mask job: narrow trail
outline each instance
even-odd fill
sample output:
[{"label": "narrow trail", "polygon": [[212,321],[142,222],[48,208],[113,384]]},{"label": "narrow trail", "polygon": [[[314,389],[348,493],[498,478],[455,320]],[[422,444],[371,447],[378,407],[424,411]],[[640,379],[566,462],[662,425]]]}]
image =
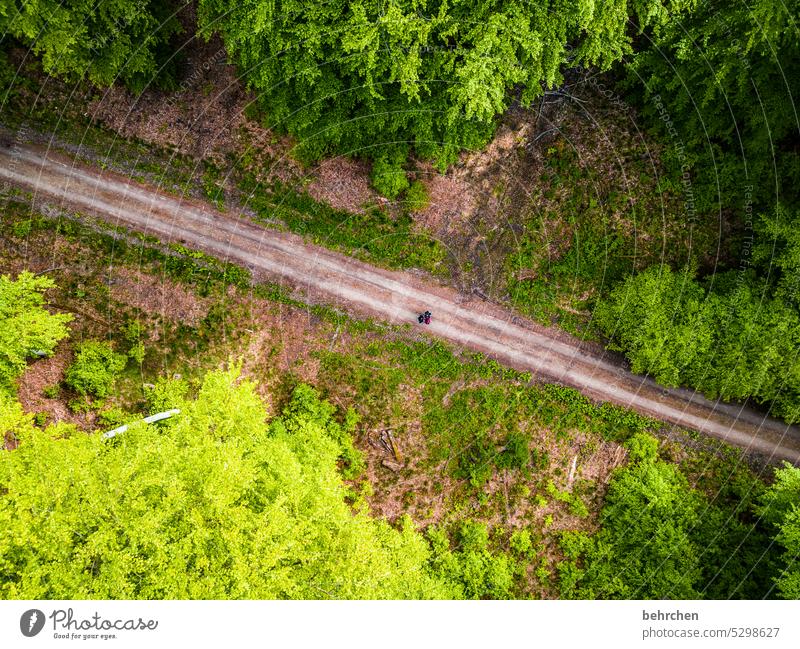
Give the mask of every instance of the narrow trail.
[{"label": "narrow trail", "polygon": [[0,146],[0,180],[33,193],[36,200],[91,214],[111,223],[154,236],[165,243],[179,243],[250,269],[256,277],[287,282],[305,292],[311,299],[337,304],[395,324],[416,323],[417,314],[429,308],[435,316],[425,332],[489,356],[506,365],[532,373],[535,378],[572,386],[594,399],[618,404],[655,418],[711,435],[764,456],[768,461],[787,460],[800,466],[800,429],[741,406],[712,402],[687,389],[666,390],[645,377],[634,374],[601,351],[559,331],[542,327],[496,305],[470,297],[405,272],[386,271],[303,241],[299,236],[262,228],[246,218],[219,212],[196,200],[179,198],[112,173],[94,170],[61,156],[34,147],[17,145],[12,148]]}]

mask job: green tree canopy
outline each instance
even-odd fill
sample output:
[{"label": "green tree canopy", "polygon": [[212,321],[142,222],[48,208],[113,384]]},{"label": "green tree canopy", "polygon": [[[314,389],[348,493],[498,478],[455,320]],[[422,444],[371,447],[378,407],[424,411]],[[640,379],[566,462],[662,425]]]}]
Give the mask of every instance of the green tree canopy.
[{"label": "green tree canopy", "polygon": [[436,159],[441,166],[451,163],[461,148],[480,147],[492,133],[495,118],[517,97],[526,106],[546,88],[560,83],[564,66],[596,65],[605,68],[630,51],[629,18],[635,18],[639,25],[649,24],[666,14],[661,0],[635,0],[528,2],[520,0],[341,0],[300,2],[296,0],[199,0],[198,16],[204,34],[219,32],[266,113],[269,126],[282,127],[300,138],[300,155],[311,160],[332,152],[354,154],[382,161],[380,178],[391,178],[393,191],[398,182],[386,167],[403,160],[411,146],[423,158]]},{"label": "green tree canopy", "polygon": [[125,434],[108,442],[95,435],[67,434],[64,428],[40,431],[25,416],[15,418],[20,447],[0,456],[0,594],[2,598],[410,598],[451,597],[454,591],[430,573],[428,544],[408,520],[398,530],[350,506],[337,463],[342,453],[342,427],[332,417],[332,411],[309,387],[298,386],[284,414],[270,422],[251,382],[238,381],[236,371],[209,373],[196,400],[184,402],[181,416],[164,426],[133,425]]},{"label": "green tree canopy", "polygon": [[800,37],[797,21],[800,11],[799,0],[747,2],[709,0],[686,3],[685,11],[655,25],[637,53],[630,59],[628,84],[639,97],[644,114],[666,131],[675,126],[665,153],[679,167],[685,164],[694,178],[692,190],[699,212],[722,205],[741,211],[747,200],[753,200],[763,208],[773,207],[777,195],[797,202],[800,162],[796,146],[800,124],[795,104],[800,90]]},{"label": "green tree canopy", "polygon": [[559,565],[562,593],[569,598],[646,599],[742,598],[759,598],[769,595],[773,565],[770,540],[766,532],[746,519],[747,511],[741,511],[742,496],[752,492],[752,485],[744,486],[744,494],[737,494],[733,508],[724,502],[712,502],[702,493],[692,488],[677,466],[657,459],[655,440],[640,433],[629,442],[631,464],[614,473],[600,517],[601,530],[591,537],[582,532],[568,532],[563,535],[561,545],[567,559]]},{"label": "green tree canopy", "polygon": [[100,86],[108,86],[119,80],[138,90],[156,78],[163,78],[162,65],[168,62],[173,54],[167,46],[171,38],[180,28],[173,3],[154,0],[105,0],[101,2],[88,2],[84,0],[38,0],[34,1],[0,0],[0,32],[17,38],[41,57],[44,68],[48,73],[74,78],[86,77],[93,83]]},{"label": "green tree canopy", "polygon": [[712,314],[703,289],[696,283],[690,271],[672,272],[668,266],[654,266],[615,286],[606,300],[600,301],[594,312],[595,323],[612,339],[612,347],[625,352],[631,362],[633,372],[650,373],[659,382],[668,386],[676,386],[686,379],[687,368],[695,364],[698,358],[705,358],[712,342]]},{"label": "green tree canopy", "polygon": [[774,210],[760,215],[755,224],[756,237],[753,249],[753,261],[758,267],[761,275],[770,278],[774,284],[774,295],[789,304],[800,308],[800,213],[795,209],[789,209],[779,203]]},{"label": "green tree canopy", "polygon": [[11,390],[14,379],[26,368],[26,360],[34,352],[51,355],[58,342],[68,335],[67,323],[71,321],[72,316],[68,314],[51,314],[44,308],[45,302],[44,291],[54,286],[53,280],[43,276],[35,276],[25,270],[14,281],[7,275],[0,276],[0,390]]},{"label": "green tree canopy", "polygon": [[701,508],[697,495],[690,490],[683,477],[674,466],[661,462],[648,461],[637,464],[617,476],[610,486],[601,518],[602,530],[595,538],[569,538],[563,543],[568,556],[577,557],[586,552],[585,569],[566,592],[570,596],[610,599],[640,599],[658,598],[692,599],[700,597],[697,587],[701,575],[700,550],[690,532],[698,525]]},{"label": "green tree canopy", "polygon": [[775,580],[779,592],[785,599],[800,600],[800,469],[785,463],[783,468],[776,470],[776,480],[763,496],[760,503],[759,512],[771,526],[775,532],[777,541],[784,549],[782,560],[783,564]]},{"label": "green tree canopy", "polygon": [[711,398],[738,399],[752,398],[759,402],[772,405],[775,413],[792,423],[800,420],[800,318],[797,311],[779,298],[770,297],[771,288],[752,273],[723,272],[707,280],[713,291],[707,291],[688,271],[674,272],[664,266],[650,268],[619,283],[595,309],[595,320],[598,326],[611,340],[611,347],[623,351],[630,361],[633,371],[650,373],[659,383],[667,386],[688,385],[699,389]]},{"label": "green tree canopy", "polygon": [[432,569],[450,585],[454,593],[454,598],[483,599],[507,599],[511,597],[515,570],[519,568],[508,554],[493,552],[489,549],[489,533],[485,524],[465,520],[456,533],[457,548],[452,549],[448,534],[440,528],[432,527],[428,530],[428,536],[433,552]]}]

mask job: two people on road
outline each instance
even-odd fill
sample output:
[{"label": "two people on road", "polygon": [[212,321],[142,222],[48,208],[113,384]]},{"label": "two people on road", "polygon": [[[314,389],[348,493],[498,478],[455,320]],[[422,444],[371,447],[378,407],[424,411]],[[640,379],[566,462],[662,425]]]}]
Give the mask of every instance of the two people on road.
[{"label": "two people on road", "polygon": [[418,321],[421,325],[423,323],[429,325],[431,321],[431,317],[432,315],[430,311],[426,311],[423,313],[418,315]]}]

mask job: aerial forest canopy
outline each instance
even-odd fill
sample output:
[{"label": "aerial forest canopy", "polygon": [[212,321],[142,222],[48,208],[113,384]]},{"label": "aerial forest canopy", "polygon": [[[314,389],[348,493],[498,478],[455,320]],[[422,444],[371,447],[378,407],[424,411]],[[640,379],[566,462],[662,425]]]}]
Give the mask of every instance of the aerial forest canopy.
[{"label": "aerial forest canopy", "polygon": [[800,168],[797,145],[800,129],[796,102],[800,92],[800,31],[797,24],[800,2],[730,2],[726,0],[707,0],[695,3],[648,30],[628,63],[626,85],[650,123],[659,127],[666,137],[666,156],[680,171],[690,173],[694,212],[701,213],[726,208],[741,213],[749,201],[763,210],[774,208],[776,200],[796,202]]},{"label": "aerial forest canopy", "polygon": [[41,57],[43,67],[46,72],[71,79],[86,78],[98,86],[108,86],[119,81],[138,91],[153,82],[169,84],[174,67],[172,63],[175,54],[170,46],[172,36],[180,31],[173,3],[160,0],[115,0],[95,3],[81,0],[39,0],[32,2],[13,0],[0,0],[0,42],[11,36],[17,39]]},{"label": "aerial forest canopy", "polygon": [[562,0],[553,2],[446,0],[373,0],[314,2],[247,0],[200,0],[198,10],[202,34],[220,33],[249,86],[255,90],[269,126],[285,129],[299,138],[299,155],[312,160],[334,152],[378,159],[387,172],[400,166],[411,149],[422,158],[433,159],[442,167],[454,161],[459,149],[481,147],[492,136],[495,120],[515,99],[527,106],[547,88],[560,84],[565,68],[584,66],[608,67],[631,50],[632,20],[641,28],[666,15],[661,0],[591,2],[584,0]]},{"label": "aerial forest canopy", "polygon": [[[17,404],[0,402],[0,419],[7,430],[10,426],[21,445],[15,451],[0,453],[0,597],[29,599],[50,598],[420,598],[453,597],[456,591],[428,568],[428,544],[408,520],[399,530],[352,509],[345,499],[347,492],[337,462],[348,447],[349,433],[332,419],[333,408],[304,385],[296,390],[283,415],[270,421],[250,382],[239,382],[235,371],[208,374],[196,400],[176,404],[184,411],[177,421],[160,429],[140,423],[112,442],[82,434],[63,424],[41,431]],[[50,512],[42,525],[41,511]]]}]

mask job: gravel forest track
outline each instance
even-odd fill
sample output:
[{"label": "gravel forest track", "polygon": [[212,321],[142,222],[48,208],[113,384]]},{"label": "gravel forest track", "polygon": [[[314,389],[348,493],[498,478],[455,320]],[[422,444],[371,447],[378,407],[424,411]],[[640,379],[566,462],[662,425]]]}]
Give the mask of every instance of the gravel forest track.
[{"label": "gravel forest track", "polygon": [[110,172],[100,171],[35,146],[0,144],[0,180],[34,194],[34,201],[90,214],[112,224],[151,235],[166,243],[178,243],[248,268],[255,277],[285,282],[304,292],[309,300],[336,304],[394,324],[416,324],[417,314],[429,308],[433,313],[433,323],[423,328],[426,333],[483,353],[506,365],[532,374],[537,379],[572,386],[594,400],[611,402],[669,423],[702,432],[746,449],[770,462],[787,460],[800,467],[800,430],[748,407],[713,402],[687,389],[664,389],[649,378],[631,373],[624,364],[598,347],[522,318],[510,310],[440,285],[409,272],[388,271],[308,243],[295,235],[261,227],[247,218],[218,211],[197,200],[177,197]]}]

